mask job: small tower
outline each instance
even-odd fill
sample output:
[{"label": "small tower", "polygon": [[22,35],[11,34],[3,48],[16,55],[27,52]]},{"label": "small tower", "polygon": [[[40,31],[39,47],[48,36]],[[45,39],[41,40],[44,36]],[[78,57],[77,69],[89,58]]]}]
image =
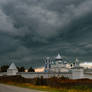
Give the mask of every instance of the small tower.
[{"label": "small tower", "polygon": [[15,64],[13,63],[12,63],[7,70],[7,75],[11,76],[16,75],[16,74],[18,71],[18,70]]},{"label": "small tower", "polygon": [[76,57],[75,63],[75,67],[79,67],[79,61]]},{"label": "small tower", "polygon": [[72,69],[72,79],[79,79],[84,78],[84,68],[79,66],[79,60],[77,58],[75,61],[75,65]]},{"label": "small tower", "polygon": [[51,67],[51,64],[50,57],[46,57],[45,60],[45,72],[49,72]]}]

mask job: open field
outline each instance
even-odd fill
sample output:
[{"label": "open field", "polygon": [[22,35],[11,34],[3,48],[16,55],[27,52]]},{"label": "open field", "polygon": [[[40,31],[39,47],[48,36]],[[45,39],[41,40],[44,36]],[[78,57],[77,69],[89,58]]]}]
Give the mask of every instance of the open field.
[{"label": "open field", "polygon": [[23,78],[20,76],[14,76],[10,77],[4,76],[5,77],[0,77],[0,82],[5,84],[12,85],[20,87],[34,89],[43,91],[52,92],[92,92],[92,80],[87,79],[73,80],[72,80],[65,78],[61,77],[63,78],[58,78],[52,77],[54,78],[45,79],[41,77],[42,78],[27,79]]}]

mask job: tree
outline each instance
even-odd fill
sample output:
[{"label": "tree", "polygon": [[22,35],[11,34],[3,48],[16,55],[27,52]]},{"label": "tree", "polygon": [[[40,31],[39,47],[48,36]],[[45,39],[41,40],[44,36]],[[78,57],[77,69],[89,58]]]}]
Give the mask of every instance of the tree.
[{"label": "tree", "polygon": [[1,67],[0,72],[7,72],[7,69],[10,67],[8,65],[4,65],[2,66]]},{"label": "tree", "polygon": [[31,66],[28,70],[28,72],[35,72],[35,71]]},{"label": "tree", "polygon": [[21,66],[23,67],[17,67],[19,72],[24,72],[25,71],[25,67]]}]

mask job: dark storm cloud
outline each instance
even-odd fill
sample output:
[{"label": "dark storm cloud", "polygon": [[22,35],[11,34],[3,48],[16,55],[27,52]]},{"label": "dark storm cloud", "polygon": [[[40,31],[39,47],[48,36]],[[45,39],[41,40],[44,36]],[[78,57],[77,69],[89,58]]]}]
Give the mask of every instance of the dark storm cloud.
[{"label": "dark storm cloud", "polygon": [[55,55],[59,52],[60,52],[65,56],[70,58],[79,56],[78,57],[83,60],[85,55],[85,59],[90,60],[92,59],[92,58],[90,58],[92,53],[91,48],[92,50],[92,36],[91,38],[92,31],[91,33],[92,27],[92,17],[91,19],[92,13],[92,0],[0,0],[0,49],[0,61],[5,63],[14,60],[9,58],[11,56],[17,57],[16,58],[15,62],[20,63],[24,62],[24,64],[28,63],[33,64],[38,63],[42,63],[41,59],[45,56],[51,56]]}]

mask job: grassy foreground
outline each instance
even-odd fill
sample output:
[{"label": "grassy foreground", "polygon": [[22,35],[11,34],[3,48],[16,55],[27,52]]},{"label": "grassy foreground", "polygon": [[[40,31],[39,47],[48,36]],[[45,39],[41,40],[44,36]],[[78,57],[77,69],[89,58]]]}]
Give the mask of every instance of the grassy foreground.
[{"label": "grassy foreground", "polygon": [[57,89],[59,88],[52,88],[48,86],[38,86],[27,83],[21,83],[23,84],[11,82],[6,82],[8,83],[3,83],[5,84],[14,86],[26,88],[38,90],[42,91],[53,92],[92,92],[92,89],[88,89],[84,90],[80,89],[76,89],[74,88],[75,89],[71,88],[73,89],[61,88]]},{"label": "grassy foreground", "polygon": [[34,89],[43,91],[52,92],[92,92],[92,80],[85,79],[81,80],[72,80],[64,78],[55,78],[45,79],[41,78],[27,79],[23,78],[19,76],[13,76],[9,77],[5,76],[4,77],[0,77],[0,83],[11,85],[20,87]]}]

